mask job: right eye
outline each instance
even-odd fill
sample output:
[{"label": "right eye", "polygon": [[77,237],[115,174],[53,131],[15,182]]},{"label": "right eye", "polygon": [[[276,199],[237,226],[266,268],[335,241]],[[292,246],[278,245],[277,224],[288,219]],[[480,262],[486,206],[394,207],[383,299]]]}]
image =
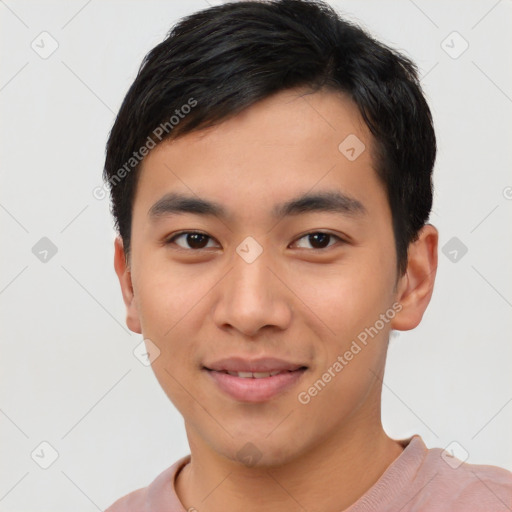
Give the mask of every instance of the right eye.
[{"label": "right eye", "polygon": [[[187,250],[198,250],[210,247],[212,246],[208,246],[209,241],[213,241],[214,239],[208,235],[200,232],[190,231],[185,231],[174,235],[170,238],[166,240],[165,244],[168,245],[175,243],[179,248]],[[177,243],[179,239],[181,242]]]}]

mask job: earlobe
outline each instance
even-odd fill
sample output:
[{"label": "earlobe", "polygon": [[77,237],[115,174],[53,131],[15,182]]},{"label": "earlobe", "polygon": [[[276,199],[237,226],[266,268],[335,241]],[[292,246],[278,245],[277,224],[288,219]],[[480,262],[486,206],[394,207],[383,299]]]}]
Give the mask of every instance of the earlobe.
[{"label": "earlobe", "polygon": [[126,323],[129,329],[136,333],[141,334],[142,332],[139,316],[134,293],[131,272],[126,261],[123,243],[121,237],[117,236],[114,243],[115,248],[114,261],[114,267],[120,283],[123,298],[127,312]]},{"label": "earlobe", "polygon": [[438,262],[438,230],[433,226],[427,223],[420,231],[417,240],[409,245],[407,271],[400,279],[397,288],[397,300],[403,307],[392,321],[392,329],[399,330],[409,330],[415,328],[420,322],[432,296]]}]

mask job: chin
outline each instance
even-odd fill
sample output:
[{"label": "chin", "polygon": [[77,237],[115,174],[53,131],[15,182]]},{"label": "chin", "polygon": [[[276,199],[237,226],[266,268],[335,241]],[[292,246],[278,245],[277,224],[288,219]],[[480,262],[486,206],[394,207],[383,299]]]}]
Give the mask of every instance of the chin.
[{"label": "chin", "polygon": [[[275,436],[271,435],[272,439],[265,434],[253,435],[238,436],[232,440],[230,448],[224,447],[219,447],[219,451],[227,458],[245,467],[258,469],[270,469],[290,463],[300,454],[300,443],[297,443],[297,439],[288,435]],[[289,442],[291,438],[295,441],[293,443]]]}]

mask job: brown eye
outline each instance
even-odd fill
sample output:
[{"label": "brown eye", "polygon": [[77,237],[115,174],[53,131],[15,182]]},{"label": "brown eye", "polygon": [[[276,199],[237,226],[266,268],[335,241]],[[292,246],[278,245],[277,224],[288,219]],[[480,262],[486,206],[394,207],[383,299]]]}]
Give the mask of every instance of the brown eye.
[{"label": "brown eye", "polygon": [[[299,247],[309,249],[310,248],[319,250],[324,249],[334,244],[330,243],[332,239],[336,239],[342,241],[340,237],[329,233],[319,232],[314,232],[305,235],[299,239],[297,243]],[[302,245],[302,247],[298,244],[300,240],[306,240],[306,244],[311,245],[309,247]]]},{"label": "brown eye", "polygon": [[[180,247],[184,249],[189,249],[196,250],[203,249],[207,247],[209,242],[213,240],[211,237],[203,233],[195,232],[183,232],[176,235],[169,239],[166,243],[168,244],[175,243]],[[180,242],[178,243],[178,239]]]}]

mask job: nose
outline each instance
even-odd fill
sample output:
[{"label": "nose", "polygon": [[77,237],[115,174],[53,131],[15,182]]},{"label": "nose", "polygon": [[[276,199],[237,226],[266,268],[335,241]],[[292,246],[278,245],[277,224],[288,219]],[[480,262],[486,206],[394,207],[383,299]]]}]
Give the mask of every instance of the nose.
[{"label": "nose", "polygon": [[283,330],[289,326],[292,316],[292,309],[291,305],[292,293],[275,274],[279,274],[264,255],[265,252],[254,261],[249,263],[237,255],[234,259],[234,266],[218,288],[219,296],[214,307],[213,316],[214,321],[219,328],[236,330],[248,337],[255,337],[263,328]]}]

